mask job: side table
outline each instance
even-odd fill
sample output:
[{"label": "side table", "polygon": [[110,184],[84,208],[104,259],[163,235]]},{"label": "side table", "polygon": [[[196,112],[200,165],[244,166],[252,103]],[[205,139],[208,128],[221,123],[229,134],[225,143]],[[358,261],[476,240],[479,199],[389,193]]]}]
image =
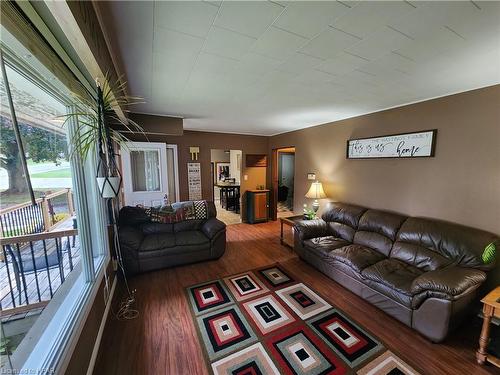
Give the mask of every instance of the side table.
[{"label": "side table", "polygon": [[488,362],[500,368],[500,359],[488,353],[487,349],[490,339],[490,325],[492,318],[500,318],[500,286],[499,286],[482,299],[483,307],[483,324],[479,342],[479,348],[476,353],[477,362],[482,365],[486,362]]},{"label": "side table", "polygon": [[304,216],[302,215],[294,215],[296,216],[283,217],[279,218],[280,220],[281,231],[280,232],[280,241],[281,245],[287,246],[293,249],[293,241],[292,243],[288,243],[285,238],[284,227],[285,225],[290,227],[291,228],[299,221],[304,220]]}]

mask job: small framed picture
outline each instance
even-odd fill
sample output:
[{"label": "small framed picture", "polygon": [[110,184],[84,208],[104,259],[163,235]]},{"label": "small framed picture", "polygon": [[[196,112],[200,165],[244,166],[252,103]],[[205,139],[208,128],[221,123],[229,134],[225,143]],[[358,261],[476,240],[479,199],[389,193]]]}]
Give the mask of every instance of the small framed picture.
[{"label": "small framed picture", "polygon": [[315,173],[308,173],[307,175],[307,179],[310,180],[316,180],[316,176]]}]

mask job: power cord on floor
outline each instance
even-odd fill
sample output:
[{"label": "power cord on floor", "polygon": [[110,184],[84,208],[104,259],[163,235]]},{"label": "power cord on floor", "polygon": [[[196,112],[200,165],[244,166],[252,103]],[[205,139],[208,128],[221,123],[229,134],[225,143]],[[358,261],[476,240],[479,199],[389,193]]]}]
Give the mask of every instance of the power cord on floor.
[{"label": "power cord on floor", "polygon": [[116,216],[116,212],[113,199],[112,198],[110,203],[111,209],[113,222],[114,242],[116,252],[118,268],[122,271],[123,278],[127,293],[127,297],[120,303],[119,308],[116,314],[112,308],[111,309],[117,320],[128,320],[135,319],[139,314],[139,310],[132,308],[136,301],[135,297],[136,293],[136,289],[131,291],[129,287],[122,258],[121,249],[119,241],[117,223]]}]

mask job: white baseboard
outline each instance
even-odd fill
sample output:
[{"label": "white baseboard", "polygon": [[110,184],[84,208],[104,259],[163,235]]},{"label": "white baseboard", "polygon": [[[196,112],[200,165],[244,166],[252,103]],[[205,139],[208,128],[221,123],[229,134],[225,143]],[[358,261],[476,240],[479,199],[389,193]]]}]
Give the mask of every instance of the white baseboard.
[{"label": "white baseboard", "polygon": [[95,364],[99,350],[102,337],[112,303],[113,298],[118,277],[115,275],[114,279],[108,298],[107,302],[101,322],[99,328],[98,333],[94,345],[92,353],[87,372],[86,375],[92,375],[93,373]]}]

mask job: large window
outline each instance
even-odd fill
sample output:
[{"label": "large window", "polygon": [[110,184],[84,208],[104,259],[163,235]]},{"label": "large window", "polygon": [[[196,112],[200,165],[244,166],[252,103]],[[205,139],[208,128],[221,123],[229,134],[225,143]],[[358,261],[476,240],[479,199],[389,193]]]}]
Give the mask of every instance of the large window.
[{"label": "large window", "polygon": [[[104,201],[99,197],[95,176],[96,163],[94,157],[89,157],[85,163],[75,154],[70,154],[68,144],[78,125],[70,122],[64,126],[62,115],[75,110],[73,101],[67,89],[52,75],[2,27],[2,44],[7,82],[2,78],[0,82],[1,103],[0,112],[0,224],[2,233],[0,255],[1,357],[0,372],[49,369],[56,365],[75,326],[81,317],[104,261],[109,256],[106,228],[107,221]],[[29,175],[24,172],[20,149],[15,132],[16,119]],[[28,182],[30,181],[35,198],[32,202]]]}]

